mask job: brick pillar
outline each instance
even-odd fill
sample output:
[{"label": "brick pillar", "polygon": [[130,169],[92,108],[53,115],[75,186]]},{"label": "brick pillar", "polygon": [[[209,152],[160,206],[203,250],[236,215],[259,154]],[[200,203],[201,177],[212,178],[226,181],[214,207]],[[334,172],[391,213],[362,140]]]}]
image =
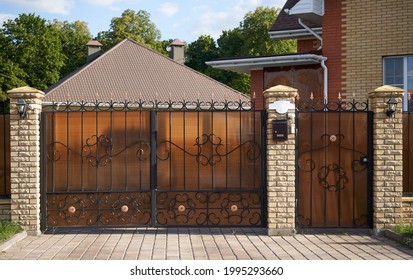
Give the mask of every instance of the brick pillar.
[{"label": "brick pillar", "polygon": [[[374,114],[373,119],[373,187],[373,230],[378,234],[381,229],[390,228],[394,227],[397,223],[401,222],[402,212],[403,171],[403,130],[402,107],[402,99],[404,90],[389,86],[383,86],[378,88],[369,94],[369,99],[370,107]],[[395,98],[398,103],[397,110],[392,117],[388,117],[386,113],[388,106],[387,102],[391,97]]]},{"label": "brick pillar", "polygon": [[[268,212],[268,235],[293,235],[295,232],[295,133],[288,133],[288,141],[274,141],[272,138],[272,120],[277,119],[286,119],[286,114],[280,114],[273,110],[269,110],[269,105],[275,101],[282,100],[288,101],[295,105],[295,98],[297,95],[297,90],[286,86],[276,86],[268,89],[264,92],[265,104],[268,113],[267,122],[267,182]],[[291,118],[290,124],[295,124],[295,119]],[[295,110],[288,111],[295,116]]]},{"label": "brick pillar", "polygon": [[[11,157],[11,221],[20,224],[29,234],[36,235],[40,234],[40,114],[42,110],[42,101],[44,93],[36,89],[28,87],[22,87],[7,91],[11,102],[10,111],[10,129],[11,139],[10,143]],[[16,108],[16,104],[19,99],[24,99],[29,106],[28,111],[28,116],[25,118],[21,118]]]}]

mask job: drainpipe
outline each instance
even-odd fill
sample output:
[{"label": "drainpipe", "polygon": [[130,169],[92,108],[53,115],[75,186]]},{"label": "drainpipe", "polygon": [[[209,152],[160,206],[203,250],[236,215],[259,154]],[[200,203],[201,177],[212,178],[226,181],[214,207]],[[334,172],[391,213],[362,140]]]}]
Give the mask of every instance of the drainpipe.
[{"label": "drainpipe", "polygon": [[323,68],[324,72],[324,99],[327,103],[328,101],[328,69],[325,63],[325,62],[327,59],[326,57],[322,57],[320,61],[321,67]]},{"label": "drainpipe", "polygon": [[305,24],[303,22],[301,18],[298,18],[298,23],[305,29],[313,35],[318,39],[320,40],[320,47],[317,49],[320,50],[322,49],[323,42],[322,39],[322,37],[315,32],[309,27]]}]

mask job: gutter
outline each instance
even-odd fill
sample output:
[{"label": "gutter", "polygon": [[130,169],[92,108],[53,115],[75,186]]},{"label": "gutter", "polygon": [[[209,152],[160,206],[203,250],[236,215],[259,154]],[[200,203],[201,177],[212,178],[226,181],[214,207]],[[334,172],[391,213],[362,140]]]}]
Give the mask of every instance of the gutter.
[{"label": "gutter", "polygon": [[[297,30],[292,30],[274,31],[270,31],[269,34],[271,39],[296,39],[299,37],[303,38],[308,37],[313,37],[308,34],[307,30],[299,29],[295,29]],[[312,29],[313,33],[314,31],[318,36],[322,34],[322,27],[317,27]]]}]

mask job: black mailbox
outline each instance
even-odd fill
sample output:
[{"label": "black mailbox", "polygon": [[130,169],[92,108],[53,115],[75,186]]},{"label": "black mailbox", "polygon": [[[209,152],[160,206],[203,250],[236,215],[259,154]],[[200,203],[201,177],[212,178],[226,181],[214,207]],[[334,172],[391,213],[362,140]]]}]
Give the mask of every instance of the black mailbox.
[{"label": "black mailbox", "polygon": [[288,139],[288,121],[286,120],[272,120],[272,124],[273,128],[272,127],[273,139],[275,141],[287,141]]}]

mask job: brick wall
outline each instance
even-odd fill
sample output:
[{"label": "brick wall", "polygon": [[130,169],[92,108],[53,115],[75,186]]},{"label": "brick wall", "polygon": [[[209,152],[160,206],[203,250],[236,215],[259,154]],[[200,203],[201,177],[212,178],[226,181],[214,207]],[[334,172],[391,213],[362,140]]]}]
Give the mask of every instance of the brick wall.
[{"label": "brick wall", "polygon": [[11,209],[11,206],[10,199],[0,199],[0,222],[3,221],[10,221],[11,219],[10,213]]},{"label": "brick wall", "polygon": [[[411,16],[413,13],[413,1],[409,0],[380,0],[372,1],[346,0],[343,17],[345,34],[343,41],[345,48],[343,55],[343,69],[345,72],[343,79],[343,92],[347,93],[351,93],[355,92],[359,95],[364,95],[372,89],[377,87],[383,84],[382,60],[383,56],[413,54],[413,27]],[[323,26],[323,38],[327,39],[324,32],[327,28]],[[333,1],[326,1],[327,4]],[[326,5],[327,10],[330,5]]]},{"label": "brick wall", "polygon": [[403,205],[403,221],[404,223],[413,225],[413,197],[405,197],[402,199]]},{"label": "brick wall", "polygon": [[300,53],[304,53],[315,52],[320,46],[320,41],[317,39],[308,39],[304,40],[298,40],[297,43],[297,52]]},{"label": "brick wall", "polygon": [[255,94],[255,105],[257,110],[261,110],[264,109],[264,104],[265,102],[263,94],[264,88],[264,77],[263,70],[255,70],[251,71],[251,97]]},{"label": "brick wall", "polygon": [[345,69],[342,64],[343,58],[343,36],[346,28],[342,24],[343,20],[345,20],[343,10],[345,8],[344,1],[330,0],[325,0],[325,14],[322,20],[323,32],[322,36],[323,40],[323,45],[322,54],[327,57],[326,65],[328,69],[329,100],[332,101],[337,99],[339,92],[342,92],[343,84],[343,72]]}]

